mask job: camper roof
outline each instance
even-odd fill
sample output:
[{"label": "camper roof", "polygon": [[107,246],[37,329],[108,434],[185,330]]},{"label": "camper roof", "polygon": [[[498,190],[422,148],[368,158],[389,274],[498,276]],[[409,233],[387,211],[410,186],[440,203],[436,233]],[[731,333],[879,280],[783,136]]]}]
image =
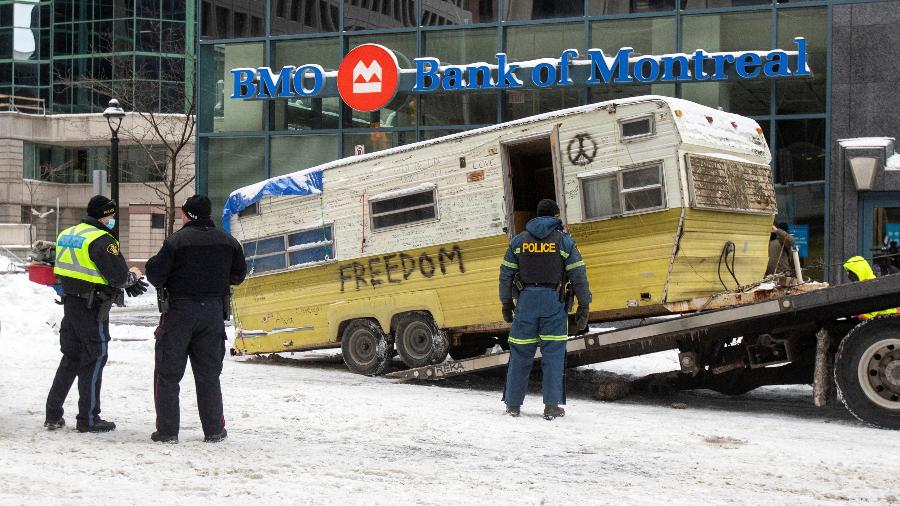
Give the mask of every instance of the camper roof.
[{"label": "camper roof", "polygon": [[677,98],[653,95],[618,99],[550,112],[489,126],[356,156],[342,158],[313,167],[261,181],[235,190],[230,195],[223,213],[226,228],[229,214],[234,214],[266,196],[298,195],[290,192],[284,193],[278,189],[295,187],[298,181],[308,180],[310,174],[363,161],[373,160],[429,146],[517,126],[606,109],[612,105],[617,106],[652,101],[666,102],[678,117],[682,138],[685,142],[703,145],[723,145],[729,149],[750,153],[754,151],[747,132],[757,133],[758,124],[751,119]]}]

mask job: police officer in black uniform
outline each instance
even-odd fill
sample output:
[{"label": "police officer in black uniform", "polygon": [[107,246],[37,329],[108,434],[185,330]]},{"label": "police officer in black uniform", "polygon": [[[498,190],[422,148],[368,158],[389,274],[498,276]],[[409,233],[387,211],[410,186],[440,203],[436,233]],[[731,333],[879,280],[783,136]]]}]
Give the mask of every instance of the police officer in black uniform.
[{"label": "police officer in black uniform", "polygon": [[115,424],[100,418],[100,394],[103,370],[106,363],[109,338],[109,309],[114,302],[121,304],[123,287],[131,297],[146,292],[147,283],[141,280],[141,271],[136,268],[129,269],[121,253],[118,240],[112,235],[117,209],[116,202],[102,195],[91,197],[87,209],[87,216],[78,224],[62,231],[57,238],[54,271],[61,285],[64,315],[60,328],[60,346],[63,354],[46,402],[46,416],[44,425],[49,431],[65,426],[63,404],[77,376],[79,396],[76,429],[80,432],[107,432],[115,429]]},{"label": "police officer in black uniform", "polygon": [[189,357],[195,382],[199,414],[206,442],[218,442],[226,438],[220,379],[225,351],[225,337],[224,321],[230,317],[230,286],[240,284],[246,276],[246,265],[241,244],[231,236],[215,227],[211,219],[211,202],[206,196],[196,195],[187,199],[181,209],[184,226],[166,239],[161,249],[146,265],[147,277],[161,295],[160,309],[162,313],[155,349],[154,393],[156,413],[156,430],[151,436],[152,441],[177,443],[180,424],[179,411],[179,384]]}]

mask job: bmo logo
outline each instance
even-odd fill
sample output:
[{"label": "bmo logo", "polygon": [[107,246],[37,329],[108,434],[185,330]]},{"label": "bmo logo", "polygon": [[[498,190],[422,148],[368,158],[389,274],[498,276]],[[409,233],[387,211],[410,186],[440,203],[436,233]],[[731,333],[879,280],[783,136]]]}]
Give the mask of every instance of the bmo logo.
[{"label": "bmo logo", "polygon": [[393,52],[389,49],[377,44],[364,44],[355,48],[347,54],[338,68],[337,85],[339,93],[344,102],[353,109],[362,112],[369,112],[377,110],[388,104],[395,95],[398,87],[399,77],[399,67],[396,57]]}]

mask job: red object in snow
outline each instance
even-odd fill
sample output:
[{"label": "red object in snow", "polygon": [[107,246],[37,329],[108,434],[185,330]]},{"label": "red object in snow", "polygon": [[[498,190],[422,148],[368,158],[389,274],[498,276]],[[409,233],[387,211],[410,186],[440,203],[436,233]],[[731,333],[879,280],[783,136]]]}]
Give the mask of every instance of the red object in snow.
[{"label": "red object in snow", "polygon": [[57,282],[53,272],[53,268],[51,265],[35,263],[31,263],[28,267],[29,280],[36,283],[48,286],[52,286],[58,283]]}]

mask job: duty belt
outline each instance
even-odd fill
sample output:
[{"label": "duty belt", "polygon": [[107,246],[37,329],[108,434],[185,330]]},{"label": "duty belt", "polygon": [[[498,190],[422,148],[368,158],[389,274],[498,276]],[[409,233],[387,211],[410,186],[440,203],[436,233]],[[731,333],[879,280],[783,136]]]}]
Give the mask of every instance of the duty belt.
[{"label": "duty belt", "polygon": [[560,286],[560,283],[523,283],[526,288],[529,287],[542,287],[556,289]]}]

